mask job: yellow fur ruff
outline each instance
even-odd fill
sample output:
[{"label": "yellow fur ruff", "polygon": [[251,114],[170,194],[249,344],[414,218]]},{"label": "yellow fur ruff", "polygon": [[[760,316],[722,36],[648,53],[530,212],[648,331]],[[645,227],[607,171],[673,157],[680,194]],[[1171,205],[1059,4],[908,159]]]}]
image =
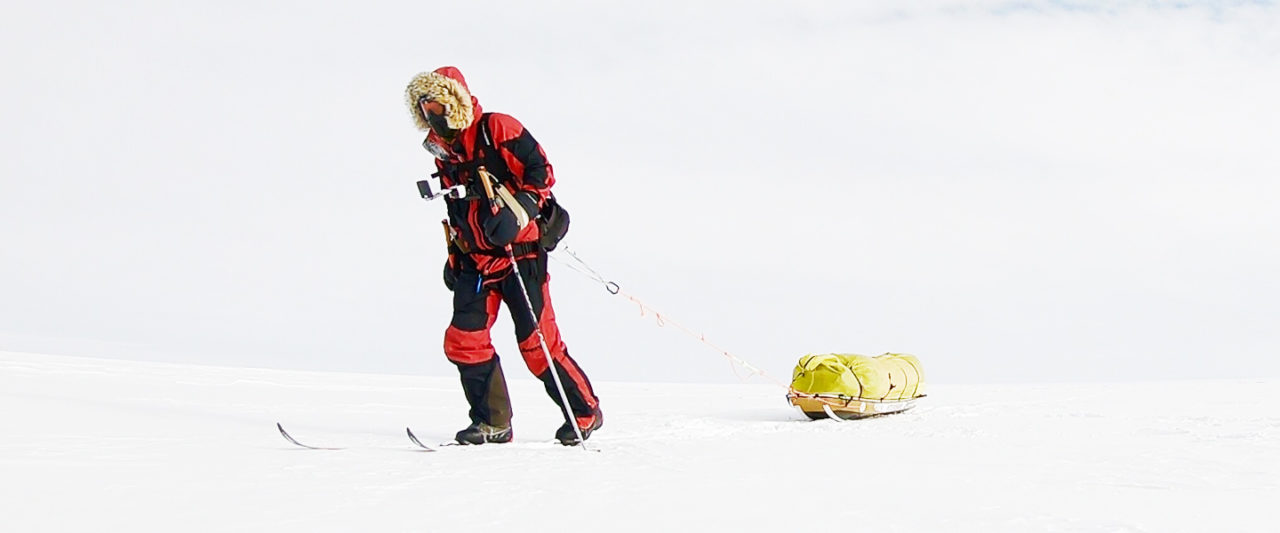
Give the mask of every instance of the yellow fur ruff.
[{"label": "yellow fur ruff", "polygon": [[446,118],[450,128],[460,130],[470,125],[473,119],[473,108],[471,96],[466,88],[458,81],[435,72],[423,72],[415,76],[408,85],[405,92],[406,103],[418,129],[422,131],[429,131],[429,125],[418,104],[419,100],[424,96],[443,105],[446,110]]}]

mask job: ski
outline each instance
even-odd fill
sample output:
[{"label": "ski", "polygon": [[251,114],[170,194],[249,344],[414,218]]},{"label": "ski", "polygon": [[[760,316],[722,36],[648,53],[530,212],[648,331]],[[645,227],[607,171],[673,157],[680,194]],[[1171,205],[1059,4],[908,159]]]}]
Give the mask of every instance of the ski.
[{"label": "ski", "polygon": [[306,449],[319,450],[341,450],[345,448],[331,447],[321,447],[313,446],[301,443],[293,437],[282,427],[281,423],[277,422],[277,427],[281,435],[288,441],[293,444]]},{"label": "ski", "polygon": [[[277,428],[282,437],[292,444],[305,449],[316,450],[325,450],[336,451],[349,449],[345,447],[335,447],[315,446],[303,443],[299,441],[287,432],[283,427],[281,423],[277,422]],[[418,448],[424,451],[433,452],[437,450],[420,442],[414,434],[406,428],[409,437]]]},{"label": "ski", "polygon": [[426,445],[421,442],[413,433],[410,428],[406,427],[406,433],[408,437],[412,443],[426,451],[433,452],[437,450],[432,447]]},{"label": "ski", "polygon": [[[331,451],[344,450],[349,449],[345,447],[335,447],[315,446],[303,443],[299,441],[287,432],[283,427],[281,423],[277,422],[277,428],[281,436],[290,443],[301,448],[313,450],[327,450]],[[453,442],[444,443],[437,446],[431,446],[424,443],[417,437],[409,427],[405,427],[405,431],[406,435],[413,445],[419,450],[426,452],[434,452],[439,451],[439,447],[450,446],[465,446],[464,444]],[[569,447],[580,447],[587,451],[598,452],[602,450],[587,448],[580,443]]]}]

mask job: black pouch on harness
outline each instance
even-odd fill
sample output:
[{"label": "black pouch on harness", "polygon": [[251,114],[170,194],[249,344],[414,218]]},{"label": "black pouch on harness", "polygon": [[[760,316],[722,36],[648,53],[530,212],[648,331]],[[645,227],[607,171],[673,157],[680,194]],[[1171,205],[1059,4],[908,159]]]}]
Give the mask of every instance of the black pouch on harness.
[{"label": "black pouch on harness", "polygon": [[550,195],[540,210],[536,220],[541,236],[539,241],[542,248],[547,251],[553,251],[568,232],[570,220],[569,214],[556,200],[554,195]]}]

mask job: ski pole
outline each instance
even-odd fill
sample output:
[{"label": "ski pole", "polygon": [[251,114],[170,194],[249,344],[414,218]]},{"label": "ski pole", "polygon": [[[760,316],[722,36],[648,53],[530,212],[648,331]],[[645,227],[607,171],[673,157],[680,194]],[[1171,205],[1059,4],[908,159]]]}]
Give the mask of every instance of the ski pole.
[{"label": "ski pole", "polygon": [[[525,284],[511,245],[509,242],[504,248],[510,261],[518,283],[525,298],[526,307],[535,327],[535,332],[538,336],[540,347],[548,365],[548,370],[555,385],[567,417],[567,421],[572,428],[580,446],[586,451],[585,439],[577,423],[563,385],[556,370],[555,363],[546,344],[545,338],[541,330],[540,322],[536,312],[533,307],[528,289]],[[494,177],[481,165],[477,170],[481,178],[483,188],[490,205],[492,214],[496,216],[500,209],[496,200],[491,182]],[[508,206],[513,209],[519,206]]]}]

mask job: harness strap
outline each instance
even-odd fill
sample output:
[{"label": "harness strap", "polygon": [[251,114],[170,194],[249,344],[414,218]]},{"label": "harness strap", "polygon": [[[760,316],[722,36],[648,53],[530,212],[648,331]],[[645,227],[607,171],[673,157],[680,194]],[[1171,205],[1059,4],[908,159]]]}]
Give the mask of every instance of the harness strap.
[{"label": "harness strap", "polygon": [[[541,250],[541,244],[537,241],[532,241],[528,242],[516,243],[511,244],[512,254],[518,259],[527,256],[532,255]],[[492,257],[507,257],[506,249],[487,249],[483,250],[474,250],[470,252],[471,254],[491,256]]]}]

